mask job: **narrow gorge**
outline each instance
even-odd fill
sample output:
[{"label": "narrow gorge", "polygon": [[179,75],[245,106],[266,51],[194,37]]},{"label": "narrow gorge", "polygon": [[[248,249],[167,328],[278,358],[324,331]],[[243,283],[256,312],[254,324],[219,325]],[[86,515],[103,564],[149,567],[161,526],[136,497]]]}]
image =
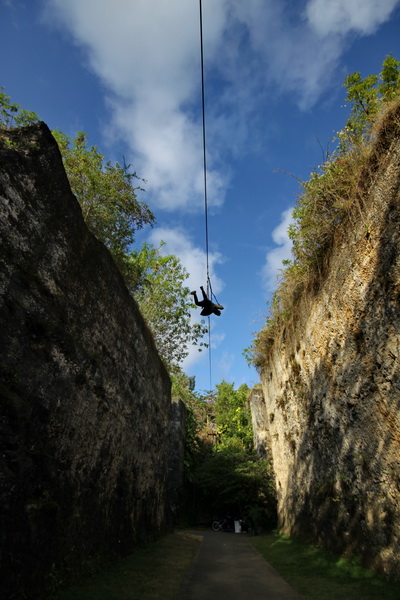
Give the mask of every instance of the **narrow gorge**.
[{"label": "narrow gorge", "polygon": [[[44,122],[32,126],[0,131],[0,280],[1,382],[0,533],[1,593],[4,598],[40,598],[69,581],[107,565],[167,531],[179,503],[179,493],[184,476],[185,424],[189,411],[180,400],[171,400],[171,380],[155,346],[154,339],[109,252],[86,227],[79,204],[71,191],[57,144]],[[304,289],[284,325],[265,350],[260,387],[255,387],[250,394],[255,446],[259,456],[271,458],[277,490],[279,529],[284,533],[360,560],[363,565],[392,577],[400,577],[400,241],[400,108],[398,104],[381,122],[360,175],[358,199],[336,230],[319,283]],[[215,443],[215,430],[206,433]]]}]

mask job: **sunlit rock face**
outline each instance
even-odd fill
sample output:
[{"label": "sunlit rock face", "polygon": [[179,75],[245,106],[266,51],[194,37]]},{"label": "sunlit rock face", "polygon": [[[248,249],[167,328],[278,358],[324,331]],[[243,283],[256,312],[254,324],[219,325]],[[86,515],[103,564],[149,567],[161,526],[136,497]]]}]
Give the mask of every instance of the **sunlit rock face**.
[{"label": "sunlit rock face", "polygon": [[348,555],[358,556],[365,565],[393,576],[400,576],[400,204],[400,145],[398,129],[399,116],[398,112],[379,135],[365,172],[366,187],[348,225],[336,236],[326,275],[319,289],[307,293],[296,309],[294,317],[274,345],[262,374],[266,418],[259,428],[269,432],[278,495],[280,528],[286,533],[299,536]]},{"label": "sunlit rock face", "polygon": [[127,552],[140,542],[156,536],[164,529],[166,521],[169,427],[171,413],[170,380],[154,346],[153,340],[108,251],[86,228],[78,203],[70,190],[57,145],[44,123],[0,135],[0,340],[1,413],[0,506],[1,597],[32,598],[79,569],[86,571],[96,564]]}]

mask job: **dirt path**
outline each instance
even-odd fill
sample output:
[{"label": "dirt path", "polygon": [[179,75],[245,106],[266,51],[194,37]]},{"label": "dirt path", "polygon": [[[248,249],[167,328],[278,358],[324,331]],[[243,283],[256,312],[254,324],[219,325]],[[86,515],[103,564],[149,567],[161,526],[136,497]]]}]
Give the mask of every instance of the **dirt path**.
[{"label": "dirt path", "polygon": [[190,574],[181,592],[180,600],[301,600],[300,595],[292,589],[252,546],[246,535],[240,534],[207,531],[192,532],[202,537],[202,542]]}]

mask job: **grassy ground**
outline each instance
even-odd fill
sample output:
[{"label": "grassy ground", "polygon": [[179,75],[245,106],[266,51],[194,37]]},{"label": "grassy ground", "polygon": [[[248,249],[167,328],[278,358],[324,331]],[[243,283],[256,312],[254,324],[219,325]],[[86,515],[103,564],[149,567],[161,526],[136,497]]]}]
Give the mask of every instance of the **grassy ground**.
[{"label": "grassy ground", "polygon": [[144,548],[136,551],[131,555],[122,560],[114,567],[91,577],[79,584],[69,588],[53,596],[48,600],[175,600],[182,584],[199,546],[199,541],[195,537],[181,534],[171,534]]},{"label": "grassy ground", "polygon": [[[199,547],[199,540],[194,536],[176,533],[166,536],[129,556],[110,569],[89,578],[78,585],[72,586],[47,600],[175,600]],[[255,547],[275,568],[302,596],[306,600],[400,600],[400,582],[389,581],[320,549],[302,544],[294,540],[273,534],[249,538]]]},{"label": "grassy ground", "polygon": [[272,534],[251,538],[249,538],[255,547],[289,584],[301,594],[305,600],[400,600],[400,582],[389,581],[343,559],[339,559],[330,553],[311,546],[304,545],[291,539]]}]

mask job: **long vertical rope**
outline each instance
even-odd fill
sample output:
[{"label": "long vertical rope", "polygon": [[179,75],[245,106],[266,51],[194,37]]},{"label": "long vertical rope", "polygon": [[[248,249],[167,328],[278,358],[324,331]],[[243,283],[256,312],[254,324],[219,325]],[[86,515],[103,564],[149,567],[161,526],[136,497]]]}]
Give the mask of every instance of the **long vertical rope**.
[{"label": "long vertical rope", "polygon": [[[202,101],[202,121],[203,143],[203,160],[204,182],[204,194],[205,216],[205,236],[206,258],[207,284],[207,295],[209,296],[210,281],[209,272],[209,254],[208,231],[208,210],[207,187],[207,176],[206,153],[206,137],[205,114],[205,95],[204,72],[203,40],[203,29],[202,6],[202,0],[199,0],[200,24],[200,40],[201,62]],[[208,345],[209,349],[209,364],[210,390],[212,387],[212,372],[211,349],[211,321],[209,315],[208,320],[208,327],[209,341]]]}]

